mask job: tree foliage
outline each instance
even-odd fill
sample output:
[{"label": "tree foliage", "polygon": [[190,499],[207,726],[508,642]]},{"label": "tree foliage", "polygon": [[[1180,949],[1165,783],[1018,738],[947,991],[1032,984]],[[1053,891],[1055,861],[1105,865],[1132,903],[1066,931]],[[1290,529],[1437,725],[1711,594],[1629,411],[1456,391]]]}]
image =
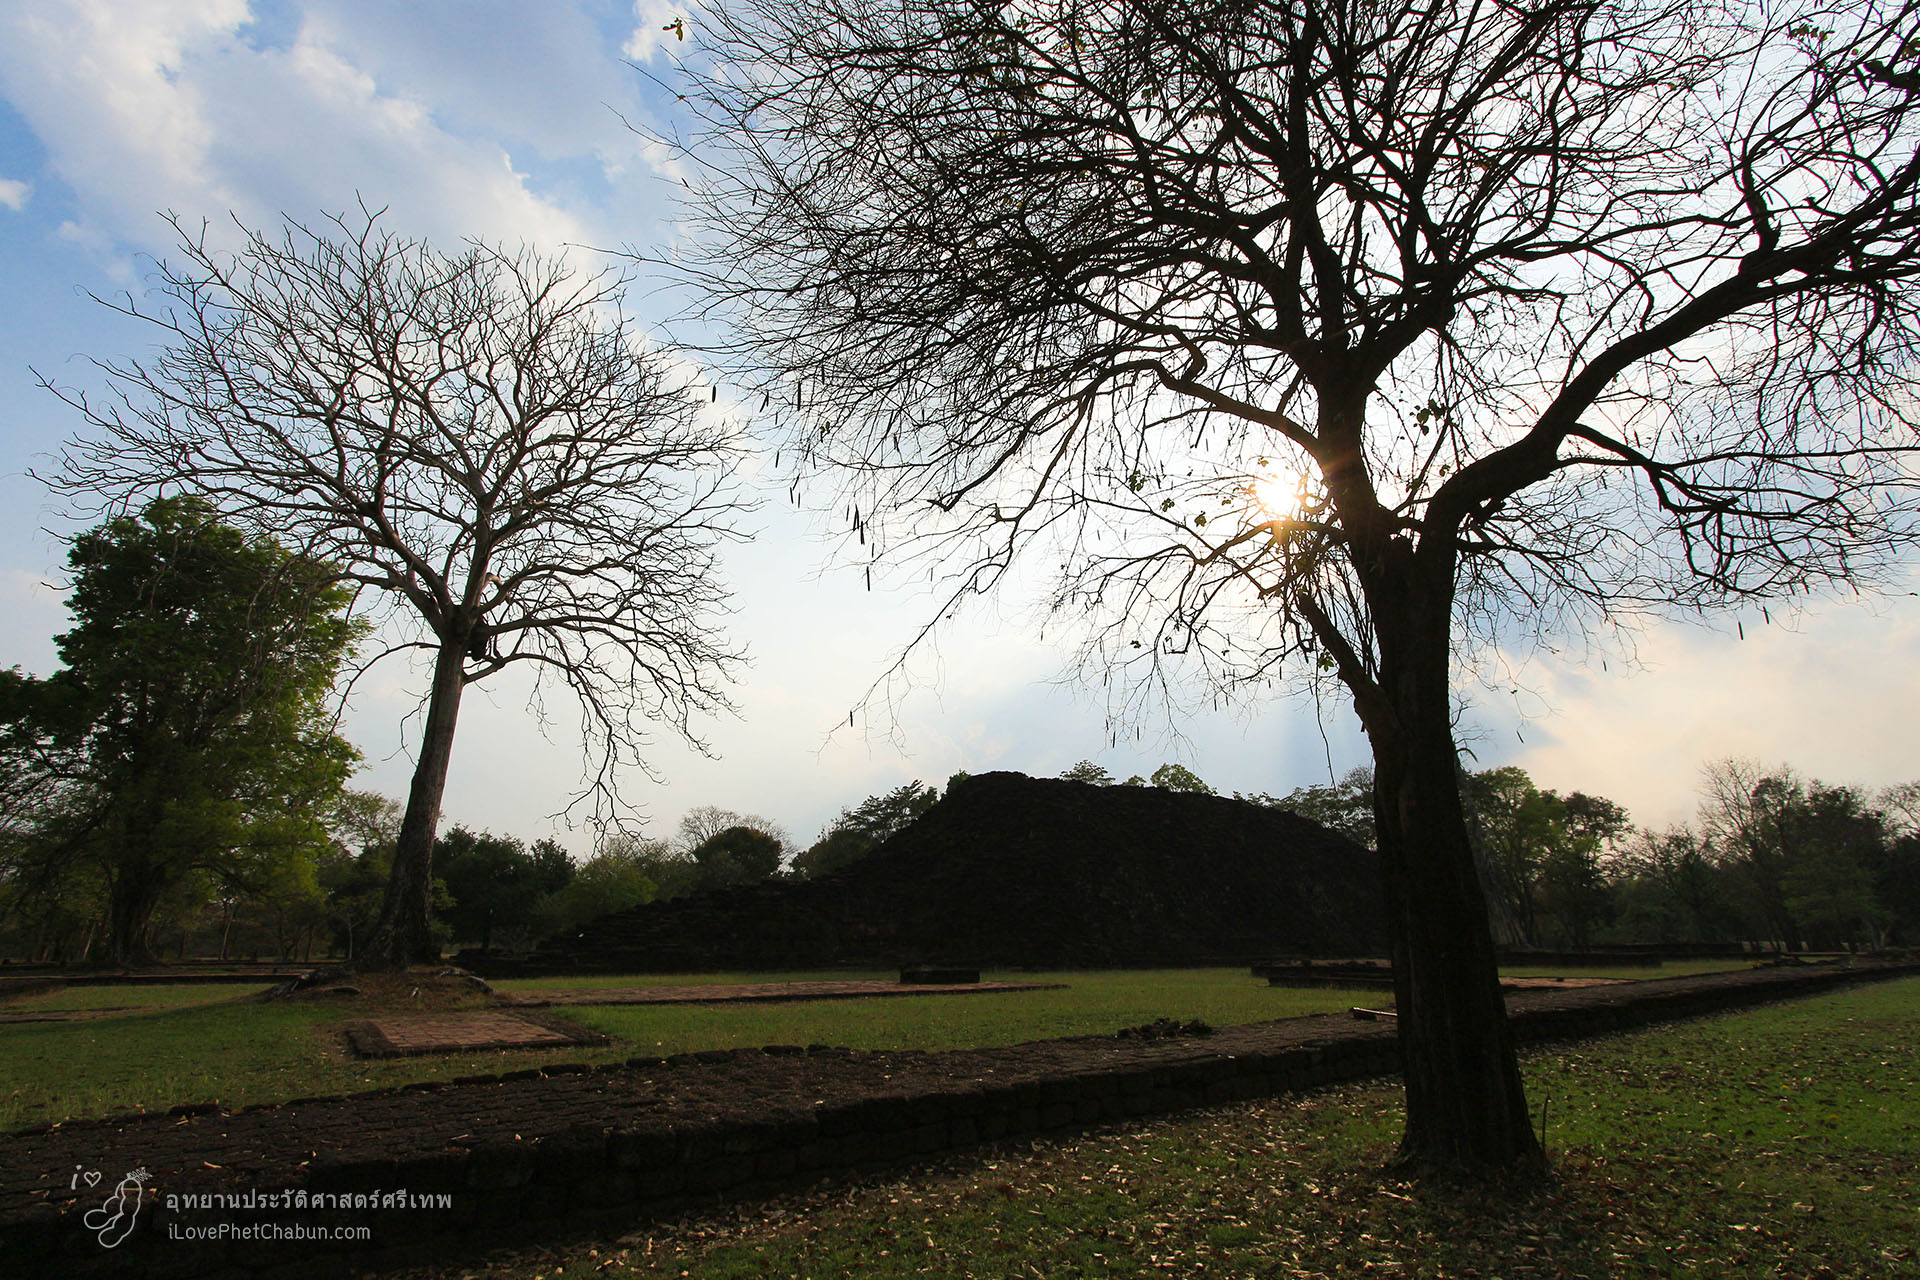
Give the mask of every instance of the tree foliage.
[{"label": "tree foliage", "polygon": [[1540,885],[1537,898],[1540,915],[1553,927],[1556,939],[1577,950],[1592,943],[1597,931],[1611,923],[1616,911],[1609,870],[1620,842],[1631,834],[1627,811],[1606,798],[1575,792],[1563,798],[1550,791],[1544,793],[1553,814],[1554,836],[1541,863]]},{"label": "tree foliage", "polygon": [[1208,795],[1215,794],[1212,788],[1189,769],[1177,763],[1168,762],[1158,767],[1146,779],[1134,774],[1119,785],[1134,786],[1151,786],[1169,790]]},{"label": "tree foliage", "polygon": [[1061,779],[1088,783],[1094,785],[1113,785],[1116,781],[1105,768],[1092,761],[1083,759],[1058,775]]},{"label": "tree foliage", "polygon": [[1298,788],[1279,798],[1263,794],[1238,797],[1254,802],[1290,810],[1303,817],[1335,830],[1367,848],[1373,848],[1376,842],[1373,805],[1374,782],[1372,769],[1363,766],[1354,768],[1333,783]]},{"label": "tree foliage", "polygon": [[433,954],[427,923],[431,854],[463,687],[519,662],[564,685],[580,708],[597,816],[613,801],[616,770],[639,765],[650,734],[664,727],[697,744],[692,717],[728,707],[720,688],[736,656],[720,641],[714,617],[724,598],[713,569],[716,543],[731,535],[733,438],[635,338],[620,307],[626,281],[607,274],[579,278],[558,261],[476,245],[451,255],[383,231],[372,214],[317,232],[294,226],[277,237],[246,229],[234,254],[179,225],[179,259],[158,265],[155,304],[127,301],[118,309],[152,324],[164,345],[153,358],[99,364],[111,388],[105,397],[58,391],[95,430],[69,447],[54,483],[86,499],[179,489],[199,495],[237,525],[333,562],[435,656],[419,753],[380,929],[361,962],[400,965]]},{"label": "tree foliage", "polygon": [[871,796],[841,813],[814,844],[795,858],[794,872],[813,879],[829,875],[861,859],[886,840],[916,820],[938,801],[940,792],[916,779],[884,794]]},{"label": "tree foliage", "polygon": [[684,842],[646,837],[636,831],[607,831],[597,847],[595,857],[611,859],[631,867],[655,886],[655,897],[669,900],[695,892],[700,888],[698,866]]},{"label": "tree foliage", "polygon": [[105,909],[108,955],[121,965],[150,960],[156,912],[196,910],[215,891],[311,901],[312,860],[325,841],[322,818],[358,754],[332,731],[326,700],[361,628],[343,615],[350,598],[332,566],[293,555],[267,537],[247,538],[197,499],[162,498],[77,537],[70,552],[72,628],[57,639],[62,669],[43,680],[8,671],[0,681],[0,751],[7,768],[10,876],[20,893],[71,912],[70,893],[97,894]]},{"label": "tree foliage", "polygon": [[540,921],[542,934],[566,932],[602,916],[654,901],[659,894],[659,887],[639,861],[604,851],[580,865],[570,880],[541,904]]},{"label": "tree foliage", "polygon": [[1888,915],[1875,901],[1873,883],[1889,837],[1885,815],[1872,809],[1866,797],[1852,788],[1805,782],[1786,769],[1767,771],[1751,760],[1729,759],[1710,763],[1703,771],[1704,797],[1699,816],[1700,831],[1723,865],[1734,873],[1736,894],[1762,926],[1765,936],[1795,950],[1815,936],[1827,945],[1868,941],[1883,932]]},{"label": "tree foliage", "polygon": [[484,951],[492,948],[496,935],[513,932],[521,942],[540,920],[544,899],[564,889],[576,872],[565,851],[549,839],[535,842],[531,848],[515,837],[476,832],[458,824],[435,841],[435,863],[450,900],[443,914],[456,941],[476,942]]},{"label": "tree foliage", "polygon": [[[1522,768],[1507,766],[1462,775],[1462,785],[1477,861],[1494,913],[1497,938],[1510,945],[1539,946],[1550,940],[1574,947],[1585,946],[1613,909],[1603,869],[1613,844],[1631,829],[1627,813],[1608,799],[1575,793],[1567,797],[1539,789]],[[1550,939],[1545,925],[1550,917],[1555,925]]]},{"label": "tree foliage", "polygon": [[737,824],[716,832],[691,850],[691,858],[699,869],[699,887],[704,890],[747,884],[766,879],[779,872],[785,853],[785,844],[779,837],[753,825]]}]

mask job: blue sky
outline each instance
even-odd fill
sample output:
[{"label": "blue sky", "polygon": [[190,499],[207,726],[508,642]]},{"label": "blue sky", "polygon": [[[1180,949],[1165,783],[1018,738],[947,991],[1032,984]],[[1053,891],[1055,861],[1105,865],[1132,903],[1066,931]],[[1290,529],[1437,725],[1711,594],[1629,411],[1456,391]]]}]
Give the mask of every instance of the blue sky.
[{"label": "blue sky", "polygon": [[[83,358],[139,355],[149,336],[86,296],[143,289],[150,256],[172,248],[160,213],[265,226],[283,214],[304,222],[364,199],[390,208],[395,229],[450,244],[466,236],[571,249],[582,267],[606,265],[587,247],[670,246],[677,235],[668,160],[622,122],[655,119],[658,92],[633,64],[663,72],[682,47],[662,26],[687,11],[674,5],[470,0],[248,4],[245,0],[0,0],[0,664],[48,672],[61,629],[60,538],[75,528],[29,475],[78,426],[69,410],[35,385],[30,367],[67,386],[98,386]],[[912,590],[866,590],[858,568],[834,568],[814,522],[783,504],[784,484],[771,480],[759,538],[726,557],[736,608],[730,631],[755,660],[734,695],[742,716],[702,726],[719,756],[709,761],[663,739],[649,757],[662,783],[631,777],[627,796],[662,834],[689,808],[708,803],[767,815],[806,842],[842,807],[906,780],[1004,767],[1051,775],[1088,756],[1122,777],[1176,758],[1221,789],[1283,792],[1365,761],[1364,743],[1346,707],[1289,701],[1158,719],[1113,733],[1094,694],[1058,681],[1072,657],[1063,636],[1038,642],[1026,602],[1010,598],[967,614],[912,663],[913,685],[850,731],[846,716],[932,607]],[[1881,600],[1818,601],[1798,614],[1719,619],[1714,628],[1663,624],[1601,651],[1575,641],[1469,693],[1468,742],[1481,764],[1521,763],[1545,786],[1599,791],[1655,825],[1687,816],[1701,762],[1741,754],[1833,781],[1881,786],[1920,775],[1920,609],[1913,582]],[[566,698],[550,696],[543,732],[523,683],[503,678],[469,691],[447,793],[446,819],[534,837],[554,832],[581,853],[588,836],[549,819],[572,795],[581,771]],[[403,795],[420,673],[393,662],[361,685],[344,725],[369,762],[356,784]],[[659,305],[636,291],[636,315]]]}]

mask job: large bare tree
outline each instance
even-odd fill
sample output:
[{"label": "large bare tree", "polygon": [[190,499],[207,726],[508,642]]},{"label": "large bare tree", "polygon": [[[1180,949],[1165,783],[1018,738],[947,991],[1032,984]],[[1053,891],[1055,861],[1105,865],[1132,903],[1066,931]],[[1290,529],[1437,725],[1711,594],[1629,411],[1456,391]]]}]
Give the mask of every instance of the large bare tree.
[{"label": "large bare tree", "polygon": [[1341,680],[1372,743],[1406,1082],[1405,1160],[1483,1168],[1542,1165],[1522,1094],[1461,804],[1450,711],[1462,657],[1661,607],[1695,608],[1873,579],[1913,542],[1919,88],[1912,2],[1730,5],[1672,0],[1020,0],[723,0],[697,27],[682,142],[702,168],[694,206],[715,249],[690,267],[732,327],[725,348],[785,408],[801,475],[831,475],[860,556],[940,558],[953,601],[1002,582],[1019,555],[1061,572],[1056,610],[1095,621],[1087,654],[1102,674],[1136,690],[1177,665],[1247,694],[1294,670]]},{"label": "large bare tree", "polygon": [[152,359],[99,363],[111,389],[102,397],[55,389],[94,429],[68,447],[54,484],[71,494],[115,502],[152,490],[202,494],[228,518],[331,562],[411,628],[434,657],[419,750],[381,921],[358,964],[394,968],[438,956],[427,929],[432,852],[463,689],[515,663],[532,663],[576,695],[589,753],[586,790],[603,813],[621,767],[638,764],[652,728],[663,724],[696,744],[691,716],[728,706],[721,688],[735,657],[717,631],[716,545],[733,533],[732,436],[634,335],[620,307],[626,281],[616,274],[576,275],[552,258],[476,245],[450,255],[382,230],[375,214],[314,231],[292,226],[273,236],[243,228],[240,249],[229,254],[182,227],[179,259],[159,264],[152,303],[127,298],[118,309],[154,324],[163,347]]}]

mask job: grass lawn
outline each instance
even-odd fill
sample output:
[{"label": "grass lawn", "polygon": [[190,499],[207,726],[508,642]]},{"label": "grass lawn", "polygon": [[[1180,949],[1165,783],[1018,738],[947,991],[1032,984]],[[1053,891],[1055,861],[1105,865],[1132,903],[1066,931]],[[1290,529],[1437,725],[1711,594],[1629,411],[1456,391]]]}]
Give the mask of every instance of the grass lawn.
[{"label": "grass lawn", "polygon": [[989,1047],[1080,1034],[1102,1034],[1168,1017],[1225,1026],[1303,1014],[1343,1011],[1362,998],[1378,1001],[1377,993],[1271,988],[1242,969],[1071,972],[1054,974],[983,973],[985,980],[1066,983],[1065,988],[1014,993],[696,1006],[608,1006],[567,1008],[566,1015],[634,1046],[630,1054],[667,1054],[700,1048],[821,1043],[860,1049]]},{"label": "grass lawn", "polygon": [[[416,1081],[513,1070],[559,1061],[604,1062],[706,1049],[785,1043],[829,1043],[859,1048],[938,1048],[1003,1044],[1070,1034],[1107,1033],[1167,1016],[1226,1025],[1344,1009],[1356,999],[1350,991],[1272,989],[1239,968],[1166,971],[982,975],[1006,980],[1066,982],[1066,990],[770,1004],[578,1007],[558,1011],[613,1038],[608,1046],[365,1060],[346,1054],[340,1028],[347,1021],[408,1010],[355,998],[259,1004],[223,987],[77,987],[8,1001],[0,1013],[140,1004],[136,1011],[65,1023],[0,1023],[0,1129],[200,1102],[236,1106],[366,1090]],[[846,972],[780,975],[655,975],[606,979],[601,985],[847,978]],[[185,990],[218,1002],[180,1007]],[[584,986],[593,980],[566,980],[549,986]]]},{"label": "grass lawn", "polygon": [[61,1011],[134,1010],[144,1011],[232,1001],[257,989],[246,984],[204,983],[82,985],[35,991],[28,994],[0,1001],[0,1014],[18,1014]]},{"label": "grass lawn", "polygon": [[948,1162],[913,1177],[803,1196],[681,1222],[590,1249],[528,1254],[452,1274],[497,1277],[829,1277],[835,1280],[1033,1276],[1406,1277],[1775,1277],[1886,1280],[1920,1276],[1920,978],[1529,1055],[1525,1068],[1534,1107],[1547,1106],[1547,1140],[1559,1172],[1555,1184],[1515,1199],[1383,1174],[1400,1123],[1397,1088],[1353,1087],[1277,1103],[1251,1104]]}]

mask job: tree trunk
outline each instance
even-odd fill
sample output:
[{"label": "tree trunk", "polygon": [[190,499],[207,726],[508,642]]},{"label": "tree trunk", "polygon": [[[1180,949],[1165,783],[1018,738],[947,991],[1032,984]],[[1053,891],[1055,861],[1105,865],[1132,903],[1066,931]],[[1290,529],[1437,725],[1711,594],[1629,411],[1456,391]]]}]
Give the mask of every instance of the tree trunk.
[{"label": "tree trunk", "polygon": [[355,964],[361,970],[403,969],[414,963],[435,963],[441,958],[430,931],[431,862],[464,682],[465,640],[459,637],[444,640],[437,656],[423,737],[379,921]]},{"label": "tree trunk", "polygon": [[1376,820],[1388,911],[1407,1118],[1399,1159],[1413,1166],[1530,1173],[1544,1168],[1545,1157],[1532,1129],[1502,997],[1489,921],[1454,783],[1454,748],[1444,720],[1438,732],[1413,731],[1398,745],[1376,740]]},{"label": "tree trunk", "polygon": [[1375,755],[1375,813],[1396,993],[1397,1023],[1406,1097],[1406,1124],[1398,1159],[1407,1166],[1479,1174],[1535,1176],[1546,1172],[1545,1154],[1532,1129],[1498,977],[1487,902],[1475,862],[1459,786],[1457,749],[1451,736],[1450,689],[1452,566],[1425,564],[1411,548],[1396,540],[1377,560],[1369,597],[1380,658],[1379,676],[1358,702]]},{"label": "tree trunk", "polygon": [[155,962],[150,935],[153,916],[158,906],[163,885],[160,877],[151,871],[151,858],[139,858],[114,877],[109,892],[108,919],[108,961],[112,966],[123,968],[147,966]]}]

